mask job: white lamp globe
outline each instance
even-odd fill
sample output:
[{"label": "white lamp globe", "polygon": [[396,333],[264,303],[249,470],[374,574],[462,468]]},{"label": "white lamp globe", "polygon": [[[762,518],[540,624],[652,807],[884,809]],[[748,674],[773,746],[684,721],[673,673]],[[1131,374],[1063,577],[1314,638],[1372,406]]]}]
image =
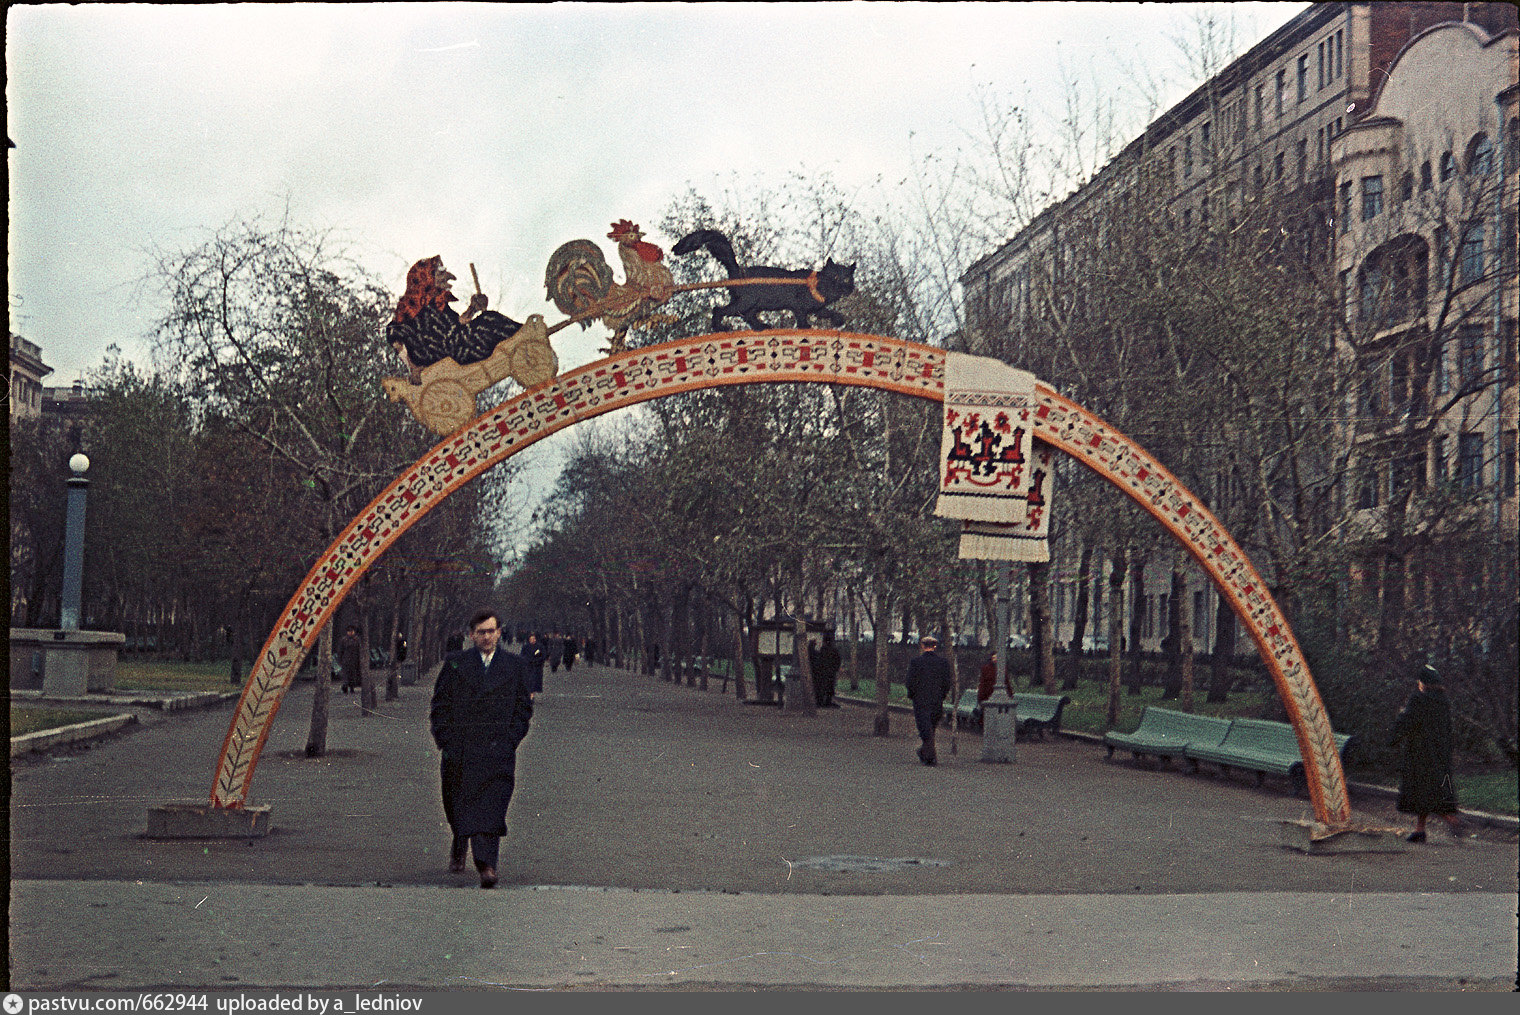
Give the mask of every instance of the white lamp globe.
[{"label": "white lamp globe", "polygon": [[71,470],[76,474],[81,475],[87,471],[90,465],[90,461],[88,457],[81,453],[77,453],[70,458],[68,463]]}]

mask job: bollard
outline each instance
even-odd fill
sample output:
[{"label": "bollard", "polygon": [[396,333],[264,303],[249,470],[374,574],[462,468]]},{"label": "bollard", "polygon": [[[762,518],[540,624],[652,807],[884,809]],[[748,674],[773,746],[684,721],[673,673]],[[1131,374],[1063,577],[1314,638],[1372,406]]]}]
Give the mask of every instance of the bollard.
[{"label": "bollard", "polygon": [[1017,704],[999,687],[982,705],[982,735],[983,749],[981,762],[1012,763],[1015,759],[1015,737],[1017,721]]}]

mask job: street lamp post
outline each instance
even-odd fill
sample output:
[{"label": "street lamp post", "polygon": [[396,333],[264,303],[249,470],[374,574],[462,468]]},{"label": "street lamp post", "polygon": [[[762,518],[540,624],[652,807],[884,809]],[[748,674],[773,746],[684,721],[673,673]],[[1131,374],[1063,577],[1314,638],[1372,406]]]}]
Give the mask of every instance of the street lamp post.
[{"label": "street lamp post", "polygon": [[60,627],[65,630],[76,630],[80,628],[81,611],[86,497],[89,481],[83,477],[90,464],[88,457],[81,453],[72,456],[68,464],[74,475],[67,480],[67,495],[64,567]]}]

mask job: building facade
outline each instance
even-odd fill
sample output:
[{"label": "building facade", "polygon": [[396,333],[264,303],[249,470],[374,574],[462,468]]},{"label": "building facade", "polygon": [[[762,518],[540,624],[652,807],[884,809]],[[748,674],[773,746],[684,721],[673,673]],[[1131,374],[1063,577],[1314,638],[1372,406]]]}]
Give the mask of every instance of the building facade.
[{"label": "building facade", "polygon": [[[1316,3],[1238,58],[1151,124],[1077,192],[1044,210],[1008,241],[970,266],[960,278],[965,299],[965,348],[1042,372],[1063,319],[1112,282],[1091,270],[1103,251],[1127,242],[1119,224],[1134,220],[1137,207],[1186,233],[1233,228],[1253,204],[1268,199],[1293,212],[1281,225],[1298,255],[1345,292],[1348,336],[1366,331],[1357,300],[1395,277],[1394,252],[1413,259],[1414,241],[1364,213],[1402,197],[1411,177],[1418,195],[1422,162],[1432,157],[1435,183],[1469,163],[1492,163],[1491,185],[1503,180],[1505,126],[1514,119],[1516,8],[1508,3]],[[1442,319],[1448,377],[1484,377],[1464,398],[1450,379],[1439,411],[1447,450],[1428,467],[1495,484],[1508,493],[1498,498],[1498,515],[1514,526],[1514,372],[1492,384],[1514,356],[1514,280],[1509,285],[1462,288]],[[1141,603],[1126,603],[1125,614],[1141,618],[1142,647],[1154,651],[1168,632],[1168,598],[1184,594],[1193,610],[1193,644],[1210,649],[1218,603],[1212,584],[1195,572],[1183,590],[1173,591],[1169,564],[1147,564]],[[1458,280],[1481,260],[1514,256],[1514,189],[1498,204],[1490,196],[1466,217],[1484,223],[1478,232],[1459,225],[1424,240],[1432,265],[1445,241]],[[1077,568],[1058,554],[1054,567],[1058,643],[1068,642]],[[1361,437],[1360,405],[1351,405],[1344,440],[1386,453],[1387,443]],[[1382,374],[1390,387],[1407,380],[1412,366],[1387,354]],[[1368,454],[1368,473],[1386,488],[1397,468]],[[1090,570],[1090,603],[1107,593],[1104,560]],[[1386,355],[1387,338],[1354,354]],[[1409,147],[1436,152],[1410,163]],[[1062,388],[1070,378],[1052,375],[1046,379]],[[1361,492],[1347,490],[1348,512]],[[1435,287],[1427,285],[1422,298],[1435,300]]]},{"label": "building facade", "polygon": [[10,415],[11,419],[35,417],[41,414],[44,390],[42,380],[54,370],[44,364],[40,347],[16,334],[10,333]]}]

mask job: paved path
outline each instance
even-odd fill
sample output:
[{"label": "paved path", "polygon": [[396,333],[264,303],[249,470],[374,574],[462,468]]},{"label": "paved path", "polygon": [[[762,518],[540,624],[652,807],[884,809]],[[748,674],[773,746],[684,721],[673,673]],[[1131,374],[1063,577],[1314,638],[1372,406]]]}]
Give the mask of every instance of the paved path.
[{"label": "paved path", "polygon": [[86,749],[12,762],[11,978],[13,987],[125,989],[138,986],[647,988],[652,987],[1014,988],[1170,986],[1512,989],[1516,971],[1516,838],[1508,832],[1457,842],[1437,832],[1426,846],[1388,854],[1306,856],[1279,846],[1278,821],[1308,817],[1307,805],[1274,787],[1105,761],[1103,749],[1070,741],[1020,742],[1015,765],[982,765],[978,739],[961,736],[955,756],[942,738],[938,768],[917,764],[910,718],[893,716],[893,737],[872,737],[869,710],[845,708],[806,718],[610,669],[579,667],[572,675],[550,674],[521,756],[499,889],[489,893],[445,869],[447,843],[426,716],[430,684],[417,685],[364,719],[354,697],[335,696],[328,758],[303,758],[311,685],[299,685],[287,698],[252,783],[251,802],[271,804],[273,834],[253,842],[155,842],[142,839],[149,804],[206,796],[231,709],[178,713]]}]

